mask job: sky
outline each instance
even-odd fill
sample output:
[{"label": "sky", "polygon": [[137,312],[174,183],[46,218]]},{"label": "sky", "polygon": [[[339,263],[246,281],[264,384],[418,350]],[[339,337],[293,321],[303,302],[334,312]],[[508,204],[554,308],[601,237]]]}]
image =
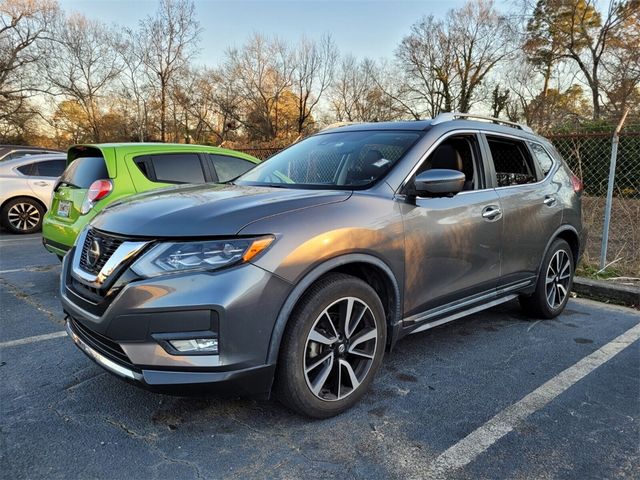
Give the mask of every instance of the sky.
[{"label": "sky", "polygon": [[[351,53],[357,57],[380,58],[390,58],[401,40],[410,31],[410,26],[424,15],[444,16],[448,10],[462,6],[467,0],[282,0],[277,1],[263,0],[195,0],[197,17],[203,29],[198,63],[209,65],[218,64],[229,46],[240,46],[251,33],[258,32],[279,37],[288,42],[295,42],[303,35],[316,39],[325,33],[331,34],[341,53]],[[155,11],[157,4],[156,0],[58,0],[66,13],[79,12],[90,18],[100,20],[106,23],[135,27],[139,20]],[[507,0],[496,1],[497,6],[506,6]]]}]

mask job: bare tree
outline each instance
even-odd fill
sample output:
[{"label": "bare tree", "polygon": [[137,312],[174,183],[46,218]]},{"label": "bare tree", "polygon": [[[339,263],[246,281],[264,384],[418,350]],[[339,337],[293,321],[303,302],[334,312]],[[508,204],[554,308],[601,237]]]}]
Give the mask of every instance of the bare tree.
[{"label": "bare tree", "polygon": [[604,14],[598,11],[596,0],[539,0],[533,15],[541,31],[551,32],[561,51],[561,56],[574,62],[580,70],[591,92],[593,118],[598,119],[601,115],[602,96],[605,83],[603,76],[612,46],[623,32],[623,27],[628,19],[637,14],[640,4],[639,0],[611,0]]},{"label": "bare tree", "polygon": [[198,22],[195,17],[195,8],[192,0],[161,0],[158,11],[153,16],[149,16],[140,22],[140,37],[142,50],[144,54],[143,61],[146,68],[151,82],[159,93],[160,101],[160,135],[162,142],[166,141],[166,133],[167,99],[172,81],[181,70],[187,67],[197,52],[201,30]]},{"label": "bare tree", "polygon": [[244,115],[238,119],[254,138],[266,141],[272,140],[278,136],[279,120],[282,99],[285,92],[290,91],[293,84],[294,63],[291,51],[286,44],[278,39],[270,39],[258,34],[253,34],[241,48],[232,48],[227,51],[224,67],[234,79],[234,86],[244,99],[245,107]]},{"label": "bare tree", "polygon": [[121,72],[122,66],[117,50],[115,36],[105,25],[78,14],[73,15],[58,22],[54,36],[48,47],[44,60],[44,73],[54,93],[76,100],[85,112],[92,131],[94,141],[101,141],[101,119],[100,102],[106,91]]},{"label": "bare tree", "polygon": [[0,0],[0,120],[5,136],[14,130],[18,130],[33,113],[27,106],[28,99],[41,87],[40,80],[36,74],[38,66],[42,59],[42,50],[38,45],[47,39],[53,24],[59,13],[57,2],[53,0]]},{"label": "bare tree", "polygon": [[332,81],[338,57],[338,51],[330,35],[326,35],[318,42],[303,37],[296,48],[294,55],[293,84],[294,92],[297,96],[298,109],[297,128],[297,134],[301,135],[308,121],[312,117],[312,113]]},{"label": "bare tree", "polygon": [[398,118],[398,111],[394,106],[394,99],[382,88],[388,84],[385,80],[382,68],[378,67],[373,61],[367,59],[360,61],[349,54],[341,60],[330,93],[330,101],[336,121],[360,122],[368,122],[392,120]]},{"label": "bare tree", "polygon": [[142,143],[148,135],[148,124],[149,104],[151,96],[151,89],[146,71],[145,61],[147,57],[146,46],[138,31],[127,29],[123,40],[119,45],[118,52],[121,57],[123,65],[122,71],[118,78],[121,85],[117,92],[118,96],[128,104],[133,104],[134,112],[132,122],[135,129],[135,137]]},{"label": "bare tree", "polygon": [[513,40],[513,29],[508,19],[495,9],[492,2],[487,0],[478,0],[469,2],[460,9],[449,11],[444,20],[439,20],[432,16],[426,17],[412,27],[411,33],[403,39],[395,54],[400,68],[406,72],[407,83],[405,89],[406,93],[418,106],[413,109],[425,111],[432,115],[445,111],[457,110],[466,113],[476,101],[489,100],[489,98],[478,98],[478,89],[490,72],[514,50]]}]

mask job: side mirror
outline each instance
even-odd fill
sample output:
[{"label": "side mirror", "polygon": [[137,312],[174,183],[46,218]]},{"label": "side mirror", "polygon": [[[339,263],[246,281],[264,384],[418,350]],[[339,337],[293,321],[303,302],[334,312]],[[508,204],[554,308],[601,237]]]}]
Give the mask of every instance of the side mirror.
[{"label": "side mirror", "polygon": [[444,169],[431,169],[418,174],[414,181],[414,194],[418,196],[445,196],[458,193],[463,189],[466,178],[464,173],[456,170]]}]

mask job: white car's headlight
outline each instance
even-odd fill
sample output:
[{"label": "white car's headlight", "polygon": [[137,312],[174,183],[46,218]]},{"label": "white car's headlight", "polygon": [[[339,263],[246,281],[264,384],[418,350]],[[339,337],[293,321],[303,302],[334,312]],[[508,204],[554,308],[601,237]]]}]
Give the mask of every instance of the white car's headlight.
[{"label": "white car's headlight", "polygon": [[274,240],[274,236],[265,236],[257,238],[241,238],[220,240],[166,243],[160,243],[154,246],[133,264],[131,268],[137,274],[144,277],[152,277],[168,273],[187,271],[206,271],[219,269],[239,263],[247,262],[266,249]]}]

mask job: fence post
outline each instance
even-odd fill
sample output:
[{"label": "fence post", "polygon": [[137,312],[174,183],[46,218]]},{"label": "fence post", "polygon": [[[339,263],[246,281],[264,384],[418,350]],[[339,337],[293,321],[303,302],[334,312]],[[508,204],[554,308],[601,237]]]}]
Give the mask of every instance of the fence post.
[{"label": "fence post", "polygon": [[604,270],[607,265],[607,253],[609,229],[613,196],[613,191],[615,179],[615,175],[619,140],[619,135],[629,110],[627,107],[624,112],[613,134],[610,167],[609,172],[607,194],[605,206],[605,210],[603,231],[601,247],[600,264],[600,269]]}]

